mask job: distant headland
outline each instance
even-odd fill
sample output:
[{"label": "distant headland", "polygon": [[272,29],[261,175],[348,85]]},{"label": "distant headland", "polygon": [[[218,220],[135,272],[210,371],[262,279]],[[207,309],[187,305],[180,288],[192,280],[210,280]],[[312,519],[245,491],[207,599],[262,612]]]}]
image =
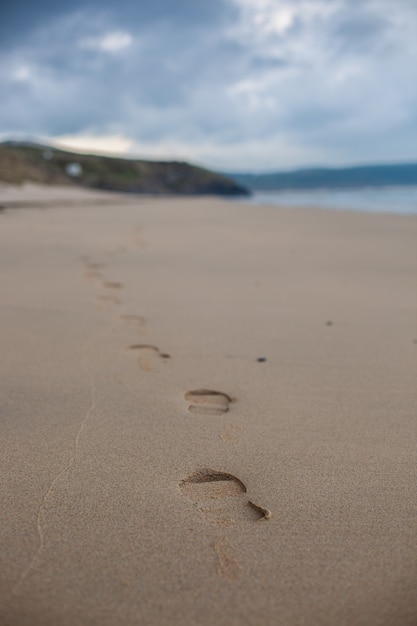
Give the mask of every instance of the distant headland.
[{"label": "distant headland", "polygon": [[52,185],[71,185],[113,191],[150,194],[195,195],[244,196],[251,194],[245,187],[226,176],[185,162],[152,161],[75,153],[62,150],[51,146],[28,142],[7,141],[0,144],[0,182],[11,184],[20,184],[26,182],[33,182]]}]

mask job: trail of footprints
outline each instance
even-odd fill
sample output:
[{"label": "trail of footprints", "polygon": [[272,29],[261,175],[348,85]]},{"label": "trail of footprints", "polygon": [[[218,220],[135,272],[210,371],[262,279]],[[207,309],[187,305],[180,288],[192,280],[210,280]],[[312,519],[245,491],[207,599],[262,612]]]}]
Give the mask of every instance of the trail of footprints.
[{"label": "trail of footprints", "polygon": [[[82,257],[82,261],[84,265],[84,274],[86,278],[93,281],[99,287],[100,291],[95,298],[97,307],[101,310],[111,310],[122,305],[122,300],[120,295],[124,287],[123,282],[112,280],[107,280],[104,275],[107,264],[91,261],[89,257]],[[155,367],[156,359],[161,359],[166,360],[170,358],[169,354],[160,350],[159,348],[151,344],[137,343],[129,346],[126,350],[137,357],[140,368],[144,371],[152,371]],[[136,314],[121,314],[120,319],[124,325],[134,331],[136,335],[144,335],[146,332],[146,321],[144,317]],[[107,256],[112,256],[125,252],[127,248],[120,246],[120,247],[112,249],[107,252]],[[137,230],[135,230],[133,235],[137,236]]]},{"label": "trail of footprints", "polygon": [[82,257],[82,261],[84,265],[84,276],[89,280],[101,287],[101,291],[96,295],[95,300],[97,308],[103,310],[116,306],[120,306],[122,303],[121,299],[118,294],[123,288],[123,283],[115,281],[109,281],[104,278],[104,271],[107,264],[91,261],[89,257]]},{"label": "trail of footprints", "polygon": [[[181,481],[179,486],[182,495],[189,499],[192,503],[208,522],[222,529],[222,534],[215,539],[213,546],[217,559],[217,572],[220,576],[233,582],[239,580],[243,574],[236,549],[229,538],[224,532],[226,527],[268,520],[272,516],[270,511],[249,499],[246,486],[239,478],[227,472],[208,468],[203,468],[196,471]],[[204,416],[210,415],[214,417],[227,413],[234,399],[225,393],[207,389],[197,389],[186,393],[184,397],[188,403],[188,411],[193,414]],[[229,423],[224,426],[219,438],[226,443],[236,441],[241,430],[240,425]]]},{"label": "trail of footprints", "polygon": [[[246,486],[239,478],[222,470],[204,468],[197,470],[180,482],[179,487],[182,496],[188,499],[208,523],[223,529],[222,534],[215,539],[213,547],[217,560],[217,571],[220,576],[231,581],[238,581],[243,574],[238,558],[237,551],[228,536],[224,534],[226,528],[231,526],[268,520],[272,512],[249,499]],[[208,417],[222,416],[228,413],[231,405],[236,400],[226,393],[205,388],[199,388],[185,393],[184,398],[188,406],[188,412],[195,416]],[[88,257],[84,257],[84,276],[90,280],[99,281],[104,292],[97,295],[96,300],[100,304],[121,306],[120,293],[124,286],[122,282],[106,280],[103,274],[106,264],[93,262]],[[146,372],[152,371],[157,361],[170,359],[170,354],[161,351],[156,345],[142,343],[133,343],[126,348],[127,352],[137,358],[140,368]],[[145,334],[146,322],[144,317],[134,314],[124,314],[119,317],[123,323],[139,335]],[[239,425],[231,422],[223,425],[219,437],[223,443],[236,443],[242,430]],[[144,247],[144,242],[140,229],[136,228],[133,233],[134,243],[139,247]],[[108,256],[126,251],[124,246],[108,253]]]}]

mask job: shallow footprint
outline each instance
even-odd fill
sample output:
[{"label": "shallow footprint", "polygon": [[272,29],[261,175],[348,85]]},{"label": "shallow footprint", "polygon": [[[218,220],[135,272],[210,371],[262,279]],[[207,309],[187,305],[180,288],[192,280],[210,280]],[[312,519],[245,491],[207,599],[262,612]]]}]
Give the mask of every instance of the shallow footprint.
[{"label": "shallow footprint", "polygon": [[198,389],[196,390],[190,391],[185,394],[185,399],[190,403],[188,409],[191,413],[206,415],[217,415],[225,413],[229,410],[229,406],[233,399],[225,393],[207,389]]},{"label": "shallow footprint", "polygon": [[95,262],[91,261],[89,257],[81,257],[81,260],[84,265],[85,269],[95,271],[99,271],[103,270],[106,266],[106,264],[98,262]]},{"label": "shallow footprint", "polygon": [[99,270],[93,269],[86,269],[84,272],[84,276],[88,279],[102,279],[103,275],[102,274]]},{"label": "shallow footprint", "polygon": [[225,578],[231,581],[236,581],[240,579],[242,575],[242,569],[238,561],[236,550],[227,537],[223,536],[216,541],[213,546],[217,557],[217,570],[220,577]]},{"label": "shallow footprint", "polygon": [[190,499],[206,517],[209,521],[221,526],[225,526],[245,522],[254,522],[269,519],[271,516],[271,512],[251,502],[247,497],[247,489],[243,482],[231,474],[210,469],[204,469],[195,472],[181,482],[180,487],[182,494]]},{"label": "shallow footprint", "polygon": [[123,288],[123,283],[116,281],[104,281],[103,283],[103,287],[109,289],[119,289]]},{"label": "shallow footprint", "polygon": [[145,371],[152,371],[153,367],[153,357],[157,356],[164,359],[169,359],[170,355],[166,353],[161,353],[158,347],[150,344],[131,344],[127,349],[128,351],[137,352],[139,355],[139,364],[141,368]]},{"label": "shallow footprint", "polygon": [[98,307],[98,308],[102,309],[108,307],[109,305],[113,306],[114,305],[119,306],[123,303],[120,299],[113,295],[107,294],[101,294],[97,296],[96,295],[96,300]]},{"label": "shallow footprint", "polygon": [[103,277],[102,270],[104,269],[105,265],[101,263],[92,262],[87,256],[84,256],[80,259],[84,266],[84,276],[88,279],[102,279]]},{"label": "shallow footprint", "polygon": [[219,436],[222,441],[226,443],[230,442],[234,443],[238,440],[240,432],[243,430],[239,425],[231,423],[232,424],[226,424],[223,429]]},{"label": "shallow footprint", "polygon": [[141,335],[145,333],[146,321],[145,317],[133,314],[125,314],[121,316],[121,318],[126,326],[136,331],[136,333]]}]

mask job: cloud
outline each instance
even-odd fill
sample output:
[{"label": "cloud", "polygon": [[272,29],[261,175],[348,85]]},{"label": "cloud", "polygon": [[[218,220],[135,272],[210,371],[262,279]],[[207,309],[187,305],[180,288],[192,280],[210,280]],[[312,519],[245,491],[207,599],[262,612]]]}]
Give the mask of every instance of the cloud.
[{"label": "cloud", "polygon": [[[22,35],[6,38],[0,46],[1,132],[64,138],[75,148],[123,151],[136,154],[193,158],[212,167],[255,169],[315,164],[364,162],[417,157],[416,124],[417,5],[410,0],[285,0],[215,0],[209,3],[181,0],[162,0],[123,3],[115,9],[110,1],[77,1],[58,10],[56,4],[38,20],[35,4],[32,28],[25,22]],[[14,12],[9,21],[17,24],[21,18]]]},{"label": "cloud", "polygon": [[29,67],[25,65],[21,65],[12,70],[11,75],[11,79],[18,82],[25,82],[31,79],[31,73]]},{"label": "cloud", "polygon": [[85,38],[79,42],[79,47],[82,48],[114,53],[129,47],[133,42],[133,37],[128,32],[122,31],[115,31],[100,35],[100,36]]},{"label": "cloud", "polygon": [[72,150],[87,153],[98,153],[120,155],[127,154],[134,149],[134,141],[120,135],[101,135],[73,134],[71,135],[65,135],[43,138],[45,142],[49,142],[60,148]]}]

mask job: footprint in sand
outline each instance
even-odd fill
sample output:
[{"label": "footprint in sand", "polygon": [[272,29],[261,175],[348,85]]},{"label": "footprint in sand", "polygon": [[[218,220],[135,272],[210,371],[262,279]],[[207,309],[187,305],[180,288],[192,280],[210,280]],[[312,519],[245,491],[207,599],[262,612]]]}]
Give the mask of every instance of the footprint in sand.
[{"label": "footprint in sand", "polygon": [[237,552],[235,548],[227,537],[223,536],[216,540],[213,546],[217,557],[217,571],[219,576],[232,581],[236,581],[240,579],[243,573],[242,569],[237,558]]},{"label": "footprint in sand", "polygon": [[89,259],[89,257],[81,257],[81,261],[86,269],[87,270],[92,270],[99,271],[103,270],[106,266],[104,263],[94,262]]},{"label": "footprint in sand", "polygon": [[116,281],[104,281],[102,284],[104,288],[114,290],[119,290],[123,288],[123,283]]},{"label": "footprint in sand", "polygon": [[156,356],[165,360],[170,358],[170,355],[166,353],[160,352],[159,348],[153,345],[149,344],[131,344],[127,349],[128,351],[139,355],[139,364],[141,368],[145,371],[153,371],[155,358]]},{"label": "footprint in sand", "polygon": [[103,263],[91,262],[87,262],[86,265],[87,268],[92,270],[96,270],[98,271],[102,270],[107,266]]},{"label": "footprint in sand", "polygon": [[115,306],[119,306],[123,303],[122,302],[119,298],[113,295],[109,294],[102,294],[95,297],[98,304],[98,308],[100,309],[104,309],[108,308],[109,304],[111,306],[117,305]]},{"label": "footprint in sand", "polygon": [[135,331],[136,333],[141,335],[146,333],[146,321],[145,317],[133,314],[122,314],[121,318],[125,325]]},{"label": "footprint in sand", "polygon": [[84,265],[84,276],[88,279],[102,279],[103,277],[102,271],[105,267],[105,264],[93,262],[87,257],[82,257],[81,260]]},{"label": "footprint in sand", "polygon": [[205,469],[194,472],[180,483],[180,489],[183,495],[190,499],[199,510],[204,514],[208,521],[220,526],[227,526],[240,523],[261,521],[271,518],[270,511],[253,503],[248,499],[246,486],[237,478],[231,474],[210,469]]},{"label": "footprint in sand", "polygon": [[232,423],[230,424],[226,424],[223,429],[219,436],[222,441],[226,443],[234,443],[237,441],[242,430],[241,426]]},{"label": "footprint in sand", "polygon": [[[209,522],[219,527],[225,527],[238,524],[257,522],[268,519],[272,516],[270,511],[251,502],[247,497],[247,489],[241,480],[231,474],[210,469],[204,469],[195,472],[181,482],[179,486],[181,493],[192,501]],[[239,580],[243,573],[237,557],[237,551],[227,536],[221,536],[214,542],[213,546],[217,559],[217,572],[220,577],[233,581]]]},{"label": "footprint in sand", "polygon": [[191,413],[203,415],[219,415],[229,411],[229,406],[233,399],[225,393],[207,389],[198,389],[185,393],[185,399],[190,403],[188,409]]},{"label": "footprint in sand", "polygon": [[99,294],[96,298],[96,300],[99,304],[99,308],[102,309],[108,307],[108,305],[115,305],[120,306],[122,303],[121,299],[115,294],[123,288],[123,283],[115,281],[102,281],[102,286],[106,291],[106,293]]},{"label": "footprint in sand", "polygon": [[96,269],[85,269],[84,274],[84,276],[88,279],[101,279],[104,277],[103,276],[102,272]]}]

